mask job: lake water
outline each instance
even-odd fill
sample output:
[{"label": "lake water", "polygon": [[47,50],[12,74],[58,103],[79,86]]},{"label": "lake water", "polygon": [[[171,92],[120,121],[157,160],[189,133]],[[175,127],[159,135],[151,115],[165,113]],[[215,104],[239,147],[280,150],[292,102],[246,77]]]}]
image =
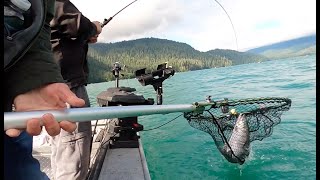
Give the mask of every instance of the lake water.
[{"label": "lake water", "polygon": [[[179,73],[164,81],[163,92],[163,104],[189,104],[196,101],[204,101],[207,95],[211,95],[215,101],[225,98],[236,99],[262,97],[289,97],[293,102],[290,110],[283,113],[281,123],[274,127],[273,134],[261,141],[252,141],[251,146],[251,154],[243,165],[231,164],[221,155],[209,134],[192,128],[182,116],[162,127],[157,129],[140,133],[151,177],[154,180],[222,179],[264,179],[316,179],[316,56],[314,55],[265,62],[256,64],[247,64],[235,66]],[[151,129],[169,121],[182,113],[173,113],[164,115],[152,115],[139,117],[139,123],[143,124],[145,129]],[[136,94],[142,94],[146,98],[155,98],[156,96],[152,86],[141,86],[135,78],[127,80],[120,80],[120,86],[133,87],[137,89]],[[92,106],[97,106],[96,95],[110,87],[114,86],[116,82],[108,82],[87,85]]]}]

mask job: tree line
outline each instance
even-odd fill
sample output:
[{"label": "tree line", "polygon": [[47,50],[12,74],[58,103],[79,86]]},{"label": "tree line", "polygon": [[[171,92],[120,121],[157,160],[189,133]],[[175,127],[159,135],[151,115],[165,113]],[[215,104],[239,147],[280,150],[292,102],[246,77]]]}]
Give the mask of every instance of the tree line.
[{"label": "tree line", "polygon": [[90,44],[88,54],[88,61],[90,73],[89,74],[89,83],[95,83],[114,80],[112,72],[114,62],[119,62],[122,66],[122,70],[123,78],[135,78],[135,71],[144,68],[151,70],[155,70],[158,64],[166,62],[175,69],[176,72],[180,72],[197,70],[222,67],[248,63],[254,63],[269,60],[263,56],[250,53],[241,52],[230,50],[226,50],[218,49],[205,52],[201,52],[195,49],[186,43],[182,43],[169,40],[153,38],[144,38],[136,40],[125,41],[114,43],[102,43]]}]

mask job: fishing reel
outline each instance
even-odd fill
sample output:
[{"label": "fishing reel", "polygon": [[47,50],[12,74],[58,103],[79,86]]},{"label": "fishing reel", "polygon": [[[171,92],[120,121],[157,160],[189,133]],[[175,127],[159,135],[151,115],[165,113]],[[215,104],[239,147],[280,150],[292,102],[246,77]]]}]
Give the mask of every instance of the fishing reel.
[{"label": "fishing reel", "polygon": [[[113,67],[112,72],[115,78],[115,82],[116,83],[115,85],[117,89],[119,86],[119,80],[120,72],[122,69],[122,68],[119,62],[115,62],[113,65]],[[121,74],[122,76],[124,75],[122,74]]]},{"label": "fishing reel", "polygon": [[162,99],[163,88],[162,85],[163,81],[170,77],[174,75],[175,71],[170,65],[169,67],[167,62],[159,65],[158,64],[157,70],[153,71],[150,73],[146,73],[146,68],[141,69],[136,71],[135,74],[136,77],[141,84],[143,86],[152,85],[157,94],[157,104],[160,105],[161,105],[163,100]]},{"label": "fishing reel", "polygon": [[119,77],[119,74],[122,69],[121,70],[121,66],[119,62],[115,62],[113,65],[113,67],[112,71],[113,75],[117,78]]}]

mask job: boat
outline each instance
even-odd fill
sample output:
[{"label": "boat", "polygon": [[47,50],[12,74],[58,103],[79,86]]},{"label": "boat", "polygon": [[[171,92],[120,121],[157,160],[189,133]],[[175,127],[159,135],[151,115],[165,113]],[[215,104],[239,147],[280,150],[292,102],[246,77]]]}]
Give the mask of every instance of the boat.
[{"label": "boat", "polygon": [[[75,108],[60,110],[44,110],[24,112],[4,112],[4,130],[12,128],[25,128],[27,119],[41,117],[46,113],[50,113],[54,115],[57,121],[68,119],[72,119],[78,122],[91,121],[94,136],[92,143],[91,162],[87,180],[99,180],[106,179],[110,180],[121,179],[132,179],[147,180],[151,179],[143,149],[143,143],[140,138],[139,131],[143,130],[143,125],[138,123],[138,116],[157,114],[165,114],[179,112],[183,113],[190,126],[210,134],[219,150],[223,149],[227,144],[233,153],[232,145],[228,144],[231,133],[235,125],[236,120],[240,114],[245,114],[250,131],[250,141],[261,140],[271,135],[273,127],[280,123],[282,113],[289,110],[291,106],[291,102],[290,98],[272,97],[251,98],[231,100],[226,98],[223,100],[216,101],[209,97],[204,101],[196,102],[189,104],[162,105],[162,82],[174,74],[174,70],[165,64],[159,64],[157,70],[150,73],[145,73],[145,69],[136,70],[136,76],[138,80],[143,86],[152,85],[157,95],[157,105],[154,105],[155,101],[151,98],[146,99],[141,95],[134,94],[135,88],[119,86],[119,72],[121,69],[120,64],[115,62],[113,72],[116,78],[115,87],[102,91],[97,97],[97,101],[100,107]],[[34,148],[33,155],[40,161],[41,169],[51,178],[50,165],[50,146],[42,146]]]}]

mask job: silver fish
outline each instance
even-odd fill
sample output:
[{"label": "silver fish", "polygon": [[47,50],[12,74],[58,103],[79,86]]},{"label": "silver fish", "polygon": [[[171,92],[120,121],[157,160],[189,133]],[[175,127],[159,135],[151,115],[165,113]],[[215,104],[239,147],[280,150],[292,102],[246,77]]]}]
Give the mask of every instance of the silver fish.
[{"label": "silver fish", "polygon": [[[249,155],[250,151],[249,145],[250,147],[249,129],[247,121],[245,114],[240,114],[237,119],[233,130],[230,138],[227,145],[227,143],[226,142],[221,152],[224,156],[229,162],[243,164],[245,160],[245,158]],[[229,143],[230,147],[228,145]]]}]

